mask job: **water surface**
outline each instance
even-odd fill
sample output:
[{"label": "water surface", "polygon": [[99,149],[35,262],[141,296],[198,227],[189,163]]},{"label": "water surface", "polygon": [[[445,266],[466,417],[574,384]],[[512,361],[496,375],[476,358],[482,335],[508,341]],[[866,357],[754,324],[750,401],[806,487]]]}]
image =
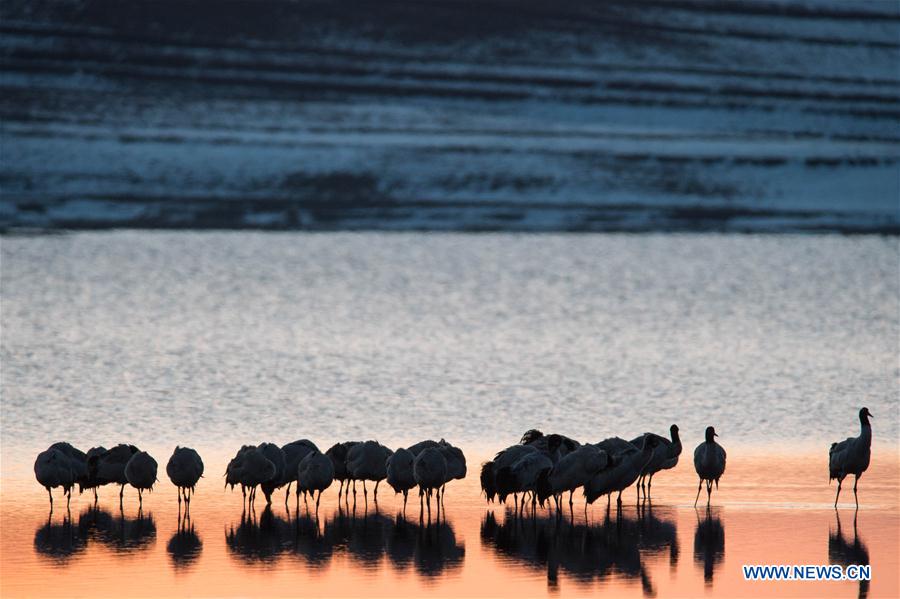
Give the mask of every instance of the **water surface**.
[{"label": "water surface", "polygon": [[714,423],[725,445],[779,445],[819,450],[858,431],[857,409],[866,404],[874,415],[875,440],[894,445],[898,441],[898,338],[900,334],[900,253],[894,238],[820,236],[616,235],[501,235],[174,233],[121,232],[2,238],[3,444],[31,455],[61,437],[83,446],[127,438],[139,445],[184,443],[232,447],[249,440],[376,438],[394,446],[441,435],[464,445],[518,438],[533,426],[587,440],[665,430],[677,421],[688,446],[702,439],[703,428]]},{"label": "water surface", "polygon": [[[104,488],[97,508],[88,494],[74,500],[69,514],[60,503],[49,517],[45,493],[29,479],[5,480],[1,502],[3,596],[150,596],[173,595],[218,596],[422,596],[535,596],[556,594],[677,597],[714,596],[895,597],[899,590],[896,574],[900,520],[896,499],[900,462],[895,454],[881,453],[860,485],[862,508],[856,513],[849,492],[838,513],[831,508],[834,488],[824,484],[820,458],[785,459],[773,470],[771,456],[734,457],[710,510],[692,507],[696,482],[688,460],[654,481],[654,501],[637,504],[631,492],[626,493],[621,514],[600,500],[586,512],[579,495],[572,513],[559,520],[540,509],[534,518],[516,518],[507,506],[487,506],[479,496],[475,476],[449,486],[443,513],[420,520],[418,501],[412,500],[403,516],[401,498],[381,487],[377,507],[370,493],[367,509],[360,489],[356,502],[339,506],[334,488],[324,495],[318,518],[301,503],[297,512],[293,497],[287,510],[280,491],[270,511],[261,502],[254,511],[242,510],[240,493],[223,491],[219,482],[227,455],[206,455],[209,472],[197,489],[189,521],[180,516],[173,486],[162,480],[138,512],[136,492],[129,489],[120,513],[116,489]],[[874,580],[863,584],[851,581],[762,583],[743,581],[742,564],[871,564]],[[484,457],[470,451],[471,463]],[[783,484],[787,472],[799,473]]]},{"label": "water surface", "polygon": [[[116,232],[2,238],[2,485],[0,489],[3,595],[105,596],[110,595],[466,595],[530,596],[557,593],[677,596],[712,594],[731,596],[896,596],[900,526],[897,398],[898,254],[897,240],[872,237],[666,235],[579,236],[189,233]],[[710,511],[692,508],[696,484],[689,458],[655,481],[653,504],[637,506],[629,489],[621,516],[599,504],[585,514],[579,497],[571,521],[558,524],[541,511],[535,520],[516,520],[503,506],[485,506],[473,474],[481,461],[534,426],[588,440],[666,430],[673,421],[680,425],[688,457],[708,424],[715,424],[729,453],[728,469]],[[441,522],[421,522],[415,500],[398,520],[399,500],[382,488],[377,506],[338,507],[333,488],[324,497],[318,519],[283,507],[242,514],[240,495],[221,490],[226,459],[243,443],[286,442],[305,436],[325,447],[340,439],[376,438],[395,448],[423,438],[446,437],[467,451],[470,477],[450,486]],[[129,441],[149,450],[163,466],[176,442],[198,448],[207,466],[187,523],[180,521],[174,491],[164,476],[139,515],[133,490],[120,513],[114,489],[102,489],[98,509],[85,494],[49,515],[46,494],[32,479],[34,455],[59,438],[85,448]],[[826,473],[828,444],[858,433],[857,410],[863,404],[875,414],[873,464],[860,483],[861,510],[854,513],[849,483],[837,514]],[[748,563],[865,563],[873,564],[873,583],[745,583],[739,566]]]}]

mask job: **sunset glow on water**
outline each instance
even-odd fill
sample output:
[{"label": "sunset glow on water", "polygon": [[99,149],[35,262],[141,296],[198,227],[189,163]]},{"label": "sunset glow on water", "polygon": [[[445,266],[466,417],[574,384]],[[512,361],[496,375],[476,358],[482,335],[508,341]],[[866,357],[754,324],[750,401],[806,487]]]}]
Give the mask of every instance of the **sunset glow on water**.
[{"label": "sunset glow on water", "polygon": [[[403,500],[381,485],[377,510],[370,492],[368,509],[364,507],[361,486],[354,511],[352,501],[338,509],[335,487],[325,493],[317,522],[300,501],[300,512],[285,509],[283,491],[277,491],[270,511],[261,496],[254,512],[242,513],[240,492],[223,491],[218,481],[226,459],[218,453],[197,490],[190,516],[180,528],[174,488],[164,480],[146,498],[141,516],[133,489],[126,489],[124,512],[119,512],[116,488],[103,488],[97,509],[88,494],[73,499],[70,516],[59,498],[49,522],[46,495],[27,475],[27,463],[5,470],[1,498],[3,596],[122,596],[190,595],[195,596],[245,596],[263,593],[272,596],[461,596],[529,596],[554,594],[685,597],[713,593],[722,596],[857,596],[859,582],[747,582],[740,571],[743,564],[849,564],[868,559],[874,576],[867,588],[870,597],[895,597],[900,589],[892,571],[897,562],[900,509],[897,502],[898,456],[881,447],[871,470],[860,482],[861,509],[855,516],[849,492],[837,513],[831,506],[834,488],[824,484],[820,460],[812,456],[770,467],[771,456],[735,457],[713,499],[713,509],[693,508],[694,475],[688,462],[656,478],[653,501],[637,509],[630,488],[620,516],[613,507],[607,520],[605,499],[590,507],[586,527],[582,499],[577,494],[574,512],[559,523],[544,510],[519,520],[504,506],[484,504],[474,477],[449,485],[442,519],[420,522],[418,501],[411,499],[405,517],[399,514]],[[798,473],[789,484],[778,485],[779,478],[790,471]]]},{"label": "sunset glow on water", "polygon": [[[896,597],[900,506],[896,343],[899,331],[898,246],[891,239],[805,236],[566,236],[190,233],[112,232],[2,239],[2,466],[0,490],[0,592],[4,596],[490,596],[523,597],[543,595]],[[282,490],[268,512],[261,494],[255,511],[242,515],[241,493],[223,490],[225,466],[241,444],[312,439],[323,449],[340,440],[376,439],[393,449],[442,436],[466,452],[469,476],[449,484],[442,517],[420,523],[417,497],[398,520],[399,499],[381,484],[378,503],[337,506],[335,485],[324,493],[318,519],[285,509]],[[535,427],[589,442],[667,430],[674,421],[680,427],[684,450],[677,468],[654,477],[652,504],[637,507],[634,486],[626,490],[621,516],[601,499],[586,512],[579,491],[571,519],[558,524],[544,511],[517,521],[507,506],[487,505],[478,490],[478,465]],[[116,488],[104,487],[96,510],[89,495],[74,496],[69,514],[57,488],[54,514],[32,471],[36,454],[63,439],[84,450],[126,441],[150,452],[160,465],[159,480],[139,516],[135,489],[127,488],[121,513]],[[829,444],[859,434],[858,409],[871,409],[874,440],[871,466],[859,482],[860,509],[854,518],[852,478],[846,481],[837,514],[827,466]],[[745,582],[742,565],[864,564],[872,564],[872,582]],[[692,506],[697,488],[691,453],[713,423],[729,459],[710,511]],[[175,491],[164,471],[175,444],[195,447],[206,465],[187,522],[180,525]]]},{"label": "sunset glow on water", "polygon": [[[900,598],[900,0],[527,0],[328,2],[317,0],[4,0],[0,5],[0,598],[352,597],[357,598]],[[319,491],[320,505],[285,491],[288,484]],[[357,479],[350,496],[340,499],[337,477]],[[445,486],[440,502],[420,498]],[[649,476],[652,499],[639,493]]]}]

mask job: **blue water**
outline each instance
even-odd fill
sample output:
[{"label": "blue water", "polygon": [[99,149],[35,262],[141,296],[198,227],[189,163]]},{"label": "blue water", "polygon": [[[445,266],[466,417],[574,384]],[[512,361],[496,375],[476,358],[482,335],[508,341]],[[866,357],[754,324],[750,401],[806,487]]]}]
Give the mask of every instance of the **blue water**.
[{"label": "blue water", "polygon": [[378,11],[350,10],[323,2],[260,0],[247,4],[100,3],[78,0],[35,8],[28,1],[10,0],[0,5],[0,141],[4,149],[0,167],[0,228],[83,229],[110,228],[363,230],[900,232],[897,185],[900,168],[900,80],[897,69],[900,10],[896,2],[853,0],[707,3],[685,2],[530,3],[513,11],[505,0],[436,3],[394,2]]}]

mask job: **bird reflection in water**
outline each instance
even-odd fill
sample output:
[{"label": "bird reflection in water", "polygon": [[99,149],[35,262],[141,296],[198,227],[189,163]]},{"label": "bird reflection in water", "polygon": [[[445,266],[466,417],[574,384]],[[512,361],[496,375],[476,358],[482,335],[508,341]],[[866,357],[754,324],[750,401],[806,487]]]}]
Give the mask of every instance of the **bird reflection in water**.
[{"label": "bird reflection in water", "polygon": [[127,518],[121,510],[117,516],[97,506],[92,506],[81,512],[79,519],[79,527],[87,530],[91,541],[98,541],[119,552],[128,553],[148,548],[156,541],[156,527],[152,514],[139,511],[137,516],[133,518]]},{"label": "bird reflection in water", "polygon": [[[853,537],[851,543],[845,538],[841,522],[840,514],[835,509],[837,525],[836,532],[829,531],[828,549],[829,563],[840,564],[845,568],[850,565],[866,565],[870,563],[868,549],[859,537],[857,527],[857,513],[854,511],[853,522]],[[858,598],[863,599],[868,596],[870,580],[859,580]]]},{"label": "bird reflection in water", "polygon": [[640,580],[645,595],[654,596],[656,592],[644,563],[646,558],[664,552],[669,553],[671,563],[675,566],[679,555],[676,524],[673,515],[666,510],[656,510],[647,502],[642,505],[633,517],[622,512],[615,518],[608,517],[600,524],[585,524],[554,517],[518,518],[509,509],[501,525],[492,511],[488,511],[481,523],[481,539],[484,546],[491,547],[501,556],[547,571],[548,584],[552,589],[558,585],[560,570],[577,582],[606,581],[613,573]]},{"label": "bird reflection in water", "polygon": [[176,570],[187,568],[195,562],[202,551],[203,544],[201,538],[197,535],[188,510],[183,513],[179,510],[177,528],[169,540],[167,546],[167,551]]},{"label": "bird reflection in water", "polygon": [[724,527],[721,521],[709,507],[705,511],[705,517],[701,520],[700,511],[697,509],[697,526],[694,538],[694,559],[696,563],[702,564],[704,572],[704,579],[706,586],[712,586],[714,571],[724,558],[725,546],[725,536]]},{"label": "bird reflection in water", "polygon": [[232,525],[226,529],[225,537],[227,546],[232,553],[246,563],[263,563],[274,562],[284,550],[283,546],[284,540],[288,535],[289,523],[277,515],[267,506],[258,517],[254,509],[244,510],[241,515],[240,523],[236,526]]},{"label": "bird reflection in water", "polygon": [[87,545],[87,538],[77,525],[73,524],[71,515],[67,514],[61,523],[52,523],[52,510],[46,522],[35,531],[34,542],[35,551],[40,555],[48,559],[56,565],[65,565],[74,556],[84,551]]},{"label": "bird reflection in water", "polygon": [[377,570],[386,562],[398,572],[412,567],[418,574],[426,578],[438,577],[461,568],[465,552],[464,545],[457,539],[452,525],[445,520],[423,524],[408,520],[400,514],[393,518],[377,510],[358,513],[341,509],[335,511],[330,518],[297,512],[285,518],[267,508],[258,516],[243,514],[240,523],[226,530],[226,544],[232,554],[246,564],[272,563],[284,557],[298,557],[311,568],[324,568],[336,555],[346,555],[359,566],[365,569]]},{"label": "bird reflection in water", "polygon": [[39,555],[46,557],[58,564],[63,564],[72,556],[85,550],[89,543],[99,542],[118,552],[127,553],[137,551],[151,547],[156,537],[156,528],[152,514],[139,512],[136,518],[127,518],[122,511],[116,516],[94,504],[82,511],[79,515],[77,524],[73,523],[71,515],[67,515],[61,524],[54,524],[49,517],[47,522],[38,528],[35,533],[35,549]]}]

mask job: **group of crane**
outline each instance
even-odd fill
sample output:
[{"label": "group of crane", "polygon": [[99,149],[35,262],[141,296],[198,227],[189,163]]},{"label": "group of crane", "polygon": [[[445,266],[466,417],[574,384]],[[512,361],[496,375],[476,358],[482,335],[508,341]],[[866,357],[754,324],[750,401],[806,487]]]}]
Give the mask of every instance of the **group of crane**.
[{"label": "group of crane", "polygon": [[271,443],[242,446],[226,468],[225,486],[240,485],[244,496],[250,504],[254,503],[257,485],[263,491],[267,504],[271,504],[272,493],[278,488],[285,487],[285,502],[287,506],[291,484],[295,484],[297,506],[301,492],[314,498],[317,509],[323,492],[336,480],[340,483],[338,498],[343,494],[348,501],[351,482],[356,502],[356,481],[362,481],[364,498],[367,504],[368,494],[366,481],[375,482],[374,499],[377,503],[378,486],[383,479],[398,493],[403,493],[405,510],[409,491],[418,486],[421,503],[427,497],[429,514],[433,494],[440,501],[445,485],[452,480],[464,478],[467,472],[465,456],[461,450],[442,439],[438,441],[428,440],[394,451],[374,440],[336,443],[323,454],[311,440],[301,439],[280,447]]},{"label": "group of crane", "polygon": [[[421,508],[426,498],[429,516],[433,495],[440,506],[447,482],[465,477],[467,472],[465,456],[461,450],[443,439],[439,441],[427,440],[394,451],[373,440],[336,443],[323,454],[313,441],[302,439],[281,446],[271,443],[242,446],[228,464],[225,473],[225,487],[240,485],[246,505],[253,506],[258,487],[263,491],[267,504],[271,504],[273,491],[285,486],[285,506],[289,499],[291,484],[295,486],[298,507],[301,493],[314,499],[317,509],[323,493],[336,480],[340,482],[338,497],[343,493],[347,502],[352,482],[354,503],[357,495],[356,482],[362,481],[364,498],[368,504],[367,481],[375,482],[374,497],[376,503],[379,483],[384,480],[398,493],[403,493],[405,511],[409,491],[418,486]],[[35,477],[47,489],[52,510],[53,502],[51,488],[62,487],[69,506],[72,488],[77,485],[80,492],[91,489],[97,502],[97,487],[119,483],[121,507],[126,483],[137,489],[141,507],[143,490],[151,490],[157,481],[157,462],[153,457],[133,445],[121,444],[109,449],[95,446],[86,453],[65,442],[57,442],[39,454],[34,465]],[[204,470],[202,459],[194,449],[177,446],[167,465],[166,471],[171,481],[178,489],[178,502],[189,506],[194,489]]]},{"label": "group of crane", "polygon": [[[419,487],[420,514],[426,500],[429,517],[433,495],[440,510],[447,482],[466,477],[466,460],[462,451],[444,440],[427,440],[393,451],[375,440],[336,443],[323,454],[313,442],[303,438],[280,447],[272,443],[242,446],[229,462],[225,474],[225,487],[240,485],[246,503],[252,506],[259,486],[270,505],[273,491],[284,486],[286,507],[293,484],[298,508],[300,493],[313,499],[318,509],[322,492],[339,480],[338,499],[348,501],[351,485],[356,503],[356,481],[362,481],[364,497],[367,504],[367,481],[375,482],[374,497],[376,503],[379,483],[384,480],[397,493],[403,493],[405,511],[409,490]],[[526,508],[526,496],[530,496],[532,512],[552,498],[560,515],[564,492],[569,491],[569,507],[572,512],[574,490],[583,488],[585,508],[602,496],[617,493],[617,505],[621,505],[622,492],[635,483],[638,497],[649,498],[654,474],[676,467],[682,448],[678,427],[672,424],[669,438],[648,432],[629,441],[615,436],[596,443],[580,443],[570,437],[527,430],[520,442],[501,451],[481,466],[480,486],[489,504],[496,499],[503,503],[512,495],[517,514]],[[46,488],[53,508],[52,488],[61,487],[69,503],[76,484],[81,492],[92,489],[97,502],[97,488],[109,484],[120,484],[119,498],[121,507],[126,483],[137,489],[141,507],[143,493],[157,482],[157,461],[133,445],[121,444],[109,449],[96,446],[85,453],[65,442],[57,442],[38,455],[33,468],[38,482]],[[869,466],[872,441],[871,414],[865,406],[859,412],[861,435],[832,444],[829,451],[829,480],[837,480],[836,508],[844,478],[853,474],[855,478],[853,492],[858,507],[857,482]],[[694,450],[694,466],[699,478],[695,507],[705,483],[710,505],[712,490],[725,472],[726,452],[716,441],[716,430],[711,426],[705,430],[705,440]],[[205,469],[197,450],[176,446],[165,471],[178,490],[178,502],[189,505],[196,485]]]},{"label": "group of crane", "polygon": [[[581,443],[569,437],[555,433],[547,435],[537,430],[527,430],[519,443],[497,453],[493,460],[483,464],[480,477],[481,487],[489,503],[496,499],[505,504],[508,495],[513,495],[516,513],[522,513],[526,504],[526,497],[530,495],[532,512],[552,497],[557,514],[561,515],[562,495],[568,491],[570,514],[572,510],[574,491],[582,487],[585,500],[585,508],[604,495],[608,496],[608,506],[612,492],[618,492],[617,505],[621,505],[621,492],[636,482],[638,500],[642,492],[649,499],[653,476],[658,472],[676,467],[682,450],[678,426],[673,424],[670,428],[670,439],[653,433],[645,433],[629,441],[615,436],[596,443]],[[695,453],[695,465],[702,481],[718,481],[725,469],[725,452],[712,438],[714,431],[709,427],[706,440],[715,448],[707,448],[704,442]],[[522,494],[522,503],[518,501],[518,494]]]},{"label": "group of crane", "polygon": [[[110,484],[120,484],[120,507],[123,501],[125,484],[129,484],[138,490],[139,503],[142,507],[142,494],[144,490],[151,490],[157,481],[158,463],[148,452],[139,450],[135,445],[120,444],[110,449],[101,446],[92,448],[86,453],[65,442],[56,442],[37,456],[34,466],[35,475],[39,483],[47,489],[52,510],[53,505],[52,488],[61,487],[69,505],[73,488],[78,484],[79,492],[93,490],[95,502],[98,498],[97,488]],[[199,454],[192,448],[176,447],[167,465],[166,471],[171,481],[178,489],[179,505],[183,499],[188,505],[194,489],[205,468]]]}]

